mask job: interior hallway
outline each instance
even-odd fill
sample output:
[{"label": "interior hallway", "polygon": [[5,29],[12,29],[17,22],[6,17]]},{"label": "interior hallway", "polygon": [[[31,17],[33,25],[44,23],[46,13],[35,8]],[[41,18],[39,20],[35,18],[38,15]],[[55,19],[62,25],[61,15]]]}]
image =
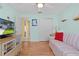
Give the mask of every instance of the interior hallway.
[{"label": "interior hallway", "polygon": [[20,56],[54,56],[54,55],[49,46],[49,43],[47,42],[23,42],[22,44],[22,48],[20,54]]}]

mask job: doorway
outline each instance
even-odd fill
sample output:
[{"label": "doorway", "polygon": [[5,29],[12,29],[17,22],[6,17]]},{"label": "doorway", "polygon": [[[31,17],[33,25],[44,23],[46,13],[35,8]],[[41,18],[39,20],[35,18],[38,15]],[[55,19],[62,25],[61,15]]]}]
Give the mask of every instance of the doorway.
[{"label": "doorway", "polygon": [[24,27],[25,28],[24,33],[25,41],[30,41],[30,20],[26,19]]},{"label": "doorway", "polygon": [[22,41],[30,41],[30,20],[29,20],[26,18],[22,17]]}]

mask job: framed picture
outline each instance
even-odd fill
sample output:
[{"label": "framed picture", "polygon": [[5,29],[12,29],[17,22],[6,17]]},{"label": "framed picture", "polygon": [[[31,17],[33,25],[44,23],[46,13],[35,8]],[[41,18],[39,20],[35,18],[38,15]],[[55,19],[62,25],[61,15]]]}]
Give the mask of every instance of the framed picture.
[{"label": "framed picture", "polygon": [[32,19],[32,26],[37,26],[37,19]]}]

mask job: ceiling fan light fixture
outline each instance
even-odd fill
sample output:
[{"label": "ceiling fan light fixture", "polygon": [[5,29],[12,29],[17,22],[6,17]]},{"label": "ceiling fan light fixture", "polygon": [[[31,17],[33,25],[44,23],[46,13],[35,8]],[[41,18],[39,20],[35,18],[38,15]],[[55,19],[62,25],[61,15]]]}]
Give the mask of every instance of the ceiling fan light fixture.
[{"label": "ceiling fan light fixture", "polygon": [[44,4],[43,6],[43,3],[38,3],[37,6],[39,8],[43,8]]}]

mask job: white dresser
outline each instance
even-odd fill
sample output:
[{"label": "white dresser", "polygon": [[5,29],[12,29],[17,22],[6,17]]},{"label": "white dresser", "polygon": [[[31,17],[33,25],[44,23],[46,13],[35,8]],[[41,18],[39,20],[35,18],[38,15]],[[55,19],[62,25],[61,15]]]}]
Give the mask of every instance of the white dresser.
[{"label": "white dresser", "polygon": [[13,37],[9,37],[2,39],[0,39],[0,55],[3,56],[14,56],[18,55],[19,51],[20,53],[21,44],[20,40],[17,40],[15,36],[11,36]]}]

